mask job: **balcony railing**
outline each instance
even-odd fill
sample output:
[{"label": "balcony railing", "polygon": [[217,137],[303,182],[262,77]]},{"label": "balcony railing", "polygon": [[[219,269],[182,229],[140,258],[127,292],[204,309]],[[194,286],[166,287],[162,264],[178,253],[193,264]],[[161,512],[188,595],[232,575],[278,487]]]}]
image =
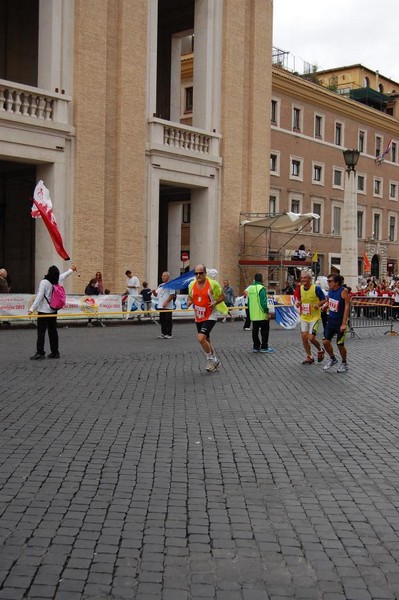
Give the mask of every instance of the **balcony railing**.
[{"label": "balcony railing", "polygon": [[62,94],[53,93],[33,87],[0,79],[0,118],[9,118],[15,121],[21,120],[25,123],[29,121],[46,125],[53,124],[64,125],[69,125],[69,104],[71,100],[69,97]]},{"label": "balcony railing", "polygon": [[149,149],[170,152],[177,154],[191,155],[211,161],[220,161],[220,135],[215,133],[171,122],[163,119],[154,118],[149,120],[149,132],[148,137]]}]

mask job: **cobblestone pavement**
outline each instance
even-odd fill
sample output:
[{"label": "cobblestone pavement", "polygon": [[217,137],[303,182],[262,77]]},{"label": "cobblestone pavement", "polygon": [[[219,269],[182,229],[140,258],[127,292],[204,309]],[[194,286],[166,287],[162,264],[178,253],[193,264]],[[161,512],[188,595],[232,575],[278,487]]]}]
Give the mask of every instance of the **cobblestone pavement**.
[{"label": "cobblestone pavement", "polygon": [[0,427],[0,598],[8,600],[30,599],[83,600],[208,600],[382,600],[399,598],[399,478],[398,337],[383,336],[383,328],[362,334],[362,339],[348,339],[350,370],[347,374],[324,372],[321,365],[304,366],[298,331],[283,331],[273,322],[270,341],[277,353],[270,355],[252,354],[251,334],[240,323],[218,323],[212,335],[223,364],[219,372],[206,374],[193,323],[175,323],[173,340],[157,340],[158,326],[134,323],[103,328],[70,327],[60,329],[61,360],[28,361],[35,348],[35,330],[15,328],[0,331]]}]

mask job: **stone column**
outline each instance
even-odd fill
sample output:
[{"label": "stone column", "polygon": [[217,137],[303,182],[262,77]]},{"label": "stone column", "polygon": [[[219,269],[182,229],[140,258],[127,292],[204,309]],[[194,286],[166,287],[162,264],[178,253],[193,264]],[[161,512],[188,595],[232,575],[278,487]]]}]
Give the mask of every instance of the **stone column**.
[{"label": "stone column", "polygon": [[194,67],[193,126],[207,130],[220,130],[221,66],[222,12],[222,3],[214,0],[196,0],[195,7],[194,33],[195,38],[194,57]]},{"label": "stone column", "polygon": [[148,116],[151,117],[156,113],[157,77],[157,43],[158,21],[158,0],[148,0],[148,6],[147,39],[147,106]]},{"label": "stone column", "polygon": [[341,274],[345,279],[345,284],[355,290],[357,289],[358,281],[358,249],[357,226],[357,203],[356,180],[356,174],[355,170],[347,170],[345,176],[343,219],[341,245]]},{"label": "stone column", "polygon": [[168,249],[167,268],[171,275],[171,279],[180,275],[180,270],[182,263],[180,259],[181,255],[181,233],[183,208],[182,203],[170,203],[168,206]]}]

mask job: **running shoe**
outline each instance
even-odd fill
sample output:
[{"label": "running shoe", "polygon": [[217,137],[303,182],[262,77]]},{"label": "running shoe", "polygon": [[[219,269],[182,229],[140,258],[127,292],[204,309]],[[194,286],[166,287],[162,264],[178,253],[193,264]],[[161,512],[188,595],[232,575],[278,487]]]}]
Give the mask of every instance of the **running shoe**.
[{"label": "running shoe", "polygon": [[348,367],[347,363],[341,363],[337,370],[337,373],[344,373],[348,372],[349,367]]},{"label": "running shoe", "polygon": [[330,358],[326,364],[323,368],[323,370],[327,370],[329,369],[338,363],[338,360],[334,357],[330,357]]},{"label": "running shoe", "polygon": [[314,362],[314,358],[310,356],[307,356],[305,360],[301,363],[304,365],[309,364],[313,364]]},{"label": "running shoe", "polygon": [[266,349],[261,349],[260,352],[263,353],[273,353],[276,351],[273,348],[269,347]]},{"label": "running shoe", "polygon": [[325,356],[325,351],[323,350],[317,352],[317,362],[319,363],[323,361]]},{"label": "running shoe", "polygon": [[163,334],[159,334],[161,335],[158,335],[158,339],[165,339],[167,336]]},{"label": "running shoe", "polygon": [[259,353],[260,351],[260,349],[258,348],[253,348],[253,353]]},{"label": "running shoe", "polygon": [[219,360],[215,357],[211,359],[207,359],[207,365],[206,369],[208,372],[212,372],[216,370],[220,365],[221,364]]}]

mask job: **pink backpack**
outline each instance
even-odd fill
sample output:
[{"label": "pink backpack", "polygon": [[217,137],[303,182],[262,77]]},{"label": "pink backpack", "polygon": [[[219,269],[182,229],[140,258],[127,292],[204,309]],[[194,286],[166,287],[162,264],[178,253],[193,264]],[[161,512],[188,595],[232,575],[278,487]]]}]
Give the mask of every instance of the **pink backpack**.
[{"label": "pink backpack", "polygon": [[52,294],[49,303],[50,308],[56,310],[61,309],[65,306],[66,302],[66,293],[64,287],[60,284],[54,284],[52,288]]}]

